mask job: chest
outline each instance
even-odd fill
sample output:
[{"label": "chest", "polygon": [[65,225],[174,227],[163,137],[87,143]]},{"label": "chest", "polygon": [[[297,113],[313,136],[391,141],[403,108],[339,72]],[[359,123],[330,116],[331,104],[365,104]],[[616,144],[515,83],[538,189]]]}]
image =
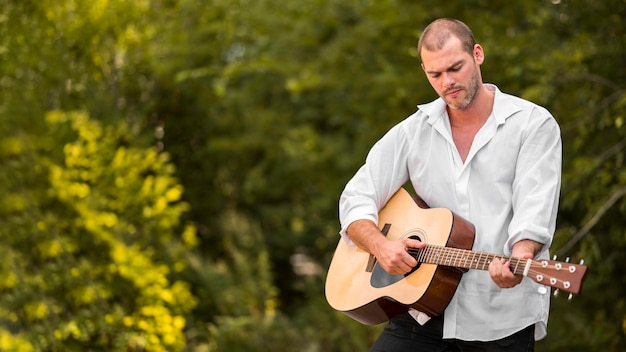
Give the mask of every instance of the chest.
[{"label": "chest", "polygon": [[457,127],[452,127],[452,137],[457,150],[462,161],[465,162],[472,146],[474,139],[476,135],[480,129],[480,125],[476,127],[463,127],[465,128]]}]

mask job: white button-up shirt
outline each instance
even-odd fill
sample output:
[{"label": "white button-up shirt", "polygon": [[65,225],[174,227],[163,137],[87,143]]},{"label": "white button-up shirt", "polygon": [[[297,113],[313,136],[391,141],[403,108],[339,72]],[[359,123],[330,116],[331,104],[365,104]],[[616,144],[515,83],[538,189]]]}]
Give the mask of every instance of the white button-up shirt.
[{"label": "white button-up shirt", "polygon": [[[486,84],[487,88],[495,92],[494,105],[490,116],[475,137],[465,162],[463,163],[453,140],[445,103],[442,99],[418,106],[419,110],[395,126],[372,147],[364,164],[347,184],[341,196],[339,206],[342,238],[352,244],[346,233],[347,227],[356,220],[369,219],[377,223],[378,213],[399,188],[410,180],[416,192],[432,207],[446,207],[475,225],[476,232],[473,250],[510,256],[513,244],[522,239],[528,239],[546,244],[536,258],[548,259],[548,251],[555,229],[560,188],[562,153],[560,130],[556,121],[546,109],[520,98],[503,93],[494,85]],[[487,271],[471,270],[463,275],[456,292],[444,313],[444,338],[487,341],[500,339],[536,323],[535,336],[539,340],[545,336],[550,300],[549,290],[526,277],[513,289],[500,289],[491,279]]]}]

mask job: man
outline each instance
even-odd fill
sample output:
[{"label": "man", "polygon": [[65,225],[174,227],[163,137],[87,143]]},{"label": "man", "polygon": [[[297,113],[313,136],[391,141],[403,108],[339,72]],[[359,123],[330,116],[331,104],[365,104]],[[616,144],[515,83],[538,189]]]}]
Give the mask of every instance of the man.
[{"label": "man", "polygon": [[[410,181],[418,194],[432,207],[445,207],[473,223],[476,229],[473,250],[522,258],[546,258],[555,228],[561,177],[561,140],[559,127],[549,112],[540,106],[502,92],[494,85],[482,83],[480,67],[485,59],[483,48],[476,42],[470,29],[462,22],[452,19],[440,19],[430,24],[419,38],[418,49],[422,68],[440,99],[418,107],[418,111],[395,126],[372,147],[364,164],[347,184],[340,198],[341,235],[350,244],[354,244],[374,255],[384,270],[392,274],[407,274],[418,262],[406,251],[410,248],[422,248],[426,244],[410,239],[391,240],[385,237],[377,227],[377,214],[401,186]],[[393,317],[374,345],[371,351],[533,351],[535,340],[545,337],[549,305],[549,289],[511,273],[508,261],[496,259],[489,264],[488,271],[471,270],[464,274],[450,303],[440,317],[424,317],[423,313],[412,311]]]}]

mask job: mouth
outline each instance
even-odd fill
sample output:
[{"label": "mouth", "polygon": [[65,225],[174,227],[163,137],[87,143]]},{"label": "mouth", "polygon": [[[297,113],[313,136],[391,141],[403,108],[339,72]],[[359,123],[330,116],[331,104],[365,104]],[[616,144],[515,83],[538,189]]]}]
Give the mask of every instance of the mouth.
[{"label": "mouth", "polygon": [[459,95],[462,90],[462,88],[452,88],[448,90],[445,93],[446,96],[455,97]]}]

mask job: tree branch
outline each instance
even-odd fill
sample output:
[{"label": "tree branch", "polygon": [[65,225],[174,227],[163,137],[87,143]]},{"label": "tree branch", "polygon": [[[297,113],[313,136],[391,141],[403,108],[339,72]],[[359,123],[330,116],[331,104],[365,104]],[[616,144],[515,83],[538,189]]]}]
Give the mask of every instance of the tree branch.
[{"label": "tree branch", "polygon": [[590,232],[592,228],[596,225],[605,213],[621,198],[626,194],[626,187],[619,190],[615,193],[603,204],[589,221],[562,247],[555,253],[558,256],[564,255],[566,253],[578,242],[586,235]]}]

